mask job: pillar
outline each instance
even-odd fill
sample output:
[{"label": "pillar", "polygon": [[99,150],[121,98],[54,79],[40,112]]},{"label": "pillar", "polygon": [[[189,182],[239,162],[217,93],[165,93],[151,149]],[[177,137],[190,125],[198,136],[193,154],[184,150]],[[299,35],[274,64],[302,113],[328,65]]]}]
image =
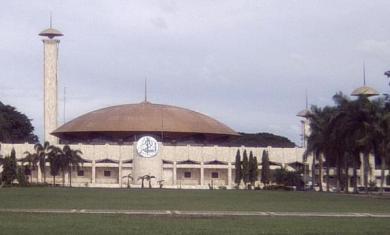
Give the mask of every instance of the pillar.
[{"label": "pillar", "polygon": [[177,163],[175,160],[173,163],[173,185],[177,185]]},{"label": "pillar", "polygon": [[202,161],[200,165],[200,185],[203,186],[204,184],[204,162]]},{"label": "pillar", "polygon": [[42,174],[41,169],[38,165],[37,167],[37,172],[38,182],[41,183],[42,183]]},{"label": "pillar", "polygon": [[58,48],[60,40],[54,39],[43,39],[44,49],[44,139],[52,144],[58,144],[58,138],[57,138],[49,133],[53,132],[57,127],[57,119],[58,105],[57,101],[58,95],[57,91],[58,59]]},{"label": "pillar", "polygon": [[228,162],[228,169],[227,167],[228,173],[228,187],[231,187],[232,185],[232,166],[231,162]]},{"label": "pillar", "polygon": [[118,173],[118,178],[119,186],[122,187],[122,160],[120,160],[119,163],[118,168],[119,166]]},{"label": "pillar", "polygon": [[92,162],[92,184],[95,184],[96,182],[96,163],[94,159]]}]

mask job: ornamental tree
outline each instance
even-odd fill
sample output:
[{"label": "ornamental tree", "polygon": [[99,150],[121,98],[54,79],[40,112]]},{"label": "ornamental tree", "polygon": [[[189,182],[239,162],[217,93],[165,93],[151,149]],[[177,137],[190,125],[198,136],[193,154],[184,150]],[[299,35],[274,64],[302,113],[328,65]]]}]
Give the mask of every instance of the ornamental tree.
[{"label": "ornamental tree", "polygon": [[242,179],[241,164],[241,159],[240,150],[237,150],[235,161],[235,183],[236,183],[238,187]]}]

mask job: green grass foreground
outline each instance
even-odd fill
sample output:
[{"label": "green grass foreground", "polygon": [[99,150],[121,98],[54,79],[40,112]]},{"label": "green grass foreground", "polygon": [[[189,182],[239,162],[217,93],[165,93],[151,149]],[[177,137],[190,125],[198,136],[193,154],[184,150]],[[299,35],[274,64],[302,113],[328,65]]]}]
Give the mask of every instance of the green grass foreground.
[{"label": "green grass foreground", "polygon": [[362,195],[356,196],[331,193],[301,192],[258,191],[236,190],[170,190],[146,189],[142,190],[138,189],[107,189],[73,188],[30,187],[32,188],[0,188],[0,208],[39,208],[48,209],[52,208],[57,209],[112,209],[155,210],[182,210],[255,211],[296,212],[347,212],[390,213],[390,198],[372,198]]},{"label": "green grass foreground", "polygon": [[263,217],[226,218],[202,219],[146,217],[134,217],[122,215],[83,215],[75,214],[71,215],[25,214],[0,213],[0,228],[1,234],[113,234],[225,234],[317,234],[349,234],[353,235],[364,234],[388,234],[390,227],[388,219],[353,218],[285,218]]}]

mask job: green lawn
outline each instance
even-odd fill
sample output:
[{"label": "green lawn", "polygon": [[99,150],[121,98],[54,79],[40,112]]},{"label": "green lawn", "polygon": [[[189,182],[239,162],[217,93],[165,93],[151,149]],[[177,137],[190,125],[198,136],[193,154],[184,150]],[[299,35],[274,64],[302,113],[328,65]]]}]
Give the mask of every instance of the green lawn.
[{"label": "green lawn", "polygon": [[164,218],[154,217],[134,217],[122,215],[75,215],[15,214],[6,214],[0,213],[0,233],[5,234],[118,234],[225,234],[323,234],[388,234],[390,230],[389,220],[385,219],[355,218],[356,219],[336,218],[293,218],[253,217],[222,219],[223,218],[207,219]]},{"label": "green lawn", "polygon": [[[307,211],[316,212],[357,212],[390,213],[390,198],[372,198],[361,196],[307,192],[244,191],[226,190],[147,190],[68,188],[37,188],[0,188],[0,208],[85,209],[141,209],[150,210],[154,209],[165,210],[242,210],[303,212]],[[370,218],[332,218],[318,217],[314,218],[302,217],[246,217],[200,218],[114,215],[94,214],[59,214],[9,213],[1,212],[0,217],[0,234],[147,234],[390,234],[390,219]]]},{"label": "green lawn", "polygon": [[75,188],[0,188],[0,208],[56,208],[61,209],[65,208],[70,209],[138,209],[185,210],[226,210],[271,211],[302,212],[357,212],[390,213],[390,198],[370,198],[363,196],[354,196],[338,194],[307,192],[250,191],[224,190],[167,190],[107,189]]}]

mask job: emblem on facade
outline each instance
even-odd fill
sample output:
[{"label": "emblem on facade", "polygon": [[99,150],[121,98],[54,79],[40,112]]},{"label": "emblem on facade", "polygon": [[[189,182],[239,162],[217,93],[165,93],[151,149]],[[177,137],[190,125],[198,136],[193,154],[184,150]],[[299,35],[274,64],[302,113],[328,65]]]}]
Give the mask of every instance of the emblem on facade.
[{"label": "emblem on facade", "polygon": [[150,158],[155,156],[158,152],[159,148],[157,140],[152,137],[148,136],[143,136],[145,137],[140,138],[137,143],[137,151],[139,155],[146,158]]}]

